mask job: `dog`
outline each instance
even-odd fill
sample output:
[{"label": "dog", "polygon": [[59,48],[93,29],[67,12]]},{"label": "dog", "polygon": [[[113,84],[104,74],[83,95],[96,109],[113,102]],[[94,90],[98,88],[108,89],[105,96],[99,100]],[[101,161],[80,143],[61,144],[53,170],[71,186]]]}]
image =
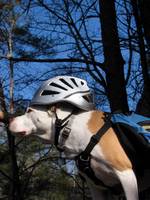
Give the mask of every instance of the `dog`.
[{"label": "dog", "polygon": [[[97,110],[84,111],[82,110],[73,114],[74,106],[67,104],[62,103],[58,103],[53,105],[47,106],[34,105],[29,107],[24,115],[13,118],[9,124],[9,128],[13,135],[18,136],[24,137],[28,136],[33,135],[37,136],[46,142],[52,144],[56,143],[56,122],[57,118],[62,120],[63,123],[60,132],[60,134],[57,139],[57,147],[63,151],[67,158],[74,159],[83,152],[89,143],[91,138],[104,124],[104,112]],[[103,134],[100,140],[95,146],[91,152],[90,166],[93,171],[95,175],[105,186],[100,185],[96,185],[88,176],[83,173],[82,174],[86,180],[92,195],[93,200],[111,200],[116,199],[112,193],[113,192],[109,189],[121,184],[125,196],[127,200],[139,200],[138,191],[138,185],[135,173],[134,173],[132,164],[120,143],[112,127],[109,127],[105,134]],[[68,130],[67,135],[63,136],[64,130]]]}]

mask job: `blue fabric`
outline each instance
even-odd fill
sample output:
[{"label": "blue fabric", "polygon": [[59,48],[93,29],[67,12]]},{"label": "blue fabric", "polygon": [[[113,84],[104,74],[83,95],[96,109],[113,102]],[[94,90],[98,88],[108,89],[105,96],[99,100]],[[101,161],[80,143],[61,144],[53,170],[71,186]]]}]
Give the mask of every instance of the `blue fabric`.
[{"label": "blue fabric", "polygon": [[150,143],[150,132],[146,130],[141,126],[138,124],[139,122],[150,121],[150,118],[142,116],[143,115],[139,115],[135,113],[131,113],[130,115],[126,115],[122,113],[117,113],[119,114],[113,114],[111,118],[111,121],[114,123],[121,123],[126,124],[132,127],[137,134],[140,134],[144,136],[146,140]]}]

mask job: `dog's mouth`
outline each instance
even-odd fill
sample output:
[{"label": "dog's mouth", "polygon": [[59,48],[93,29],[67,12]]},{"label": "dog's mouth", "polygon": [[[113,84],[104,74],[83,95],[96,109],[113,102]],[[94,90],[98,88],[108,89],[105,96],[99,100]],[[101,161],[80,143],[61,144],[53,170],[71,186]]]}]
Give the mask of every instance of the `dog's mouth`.
[{"label": "dog's mouth", "polygon": [[26,131],[21,131],[19,132],[13,132],[11,133],[15,136],[23,137],[27,136]]}]

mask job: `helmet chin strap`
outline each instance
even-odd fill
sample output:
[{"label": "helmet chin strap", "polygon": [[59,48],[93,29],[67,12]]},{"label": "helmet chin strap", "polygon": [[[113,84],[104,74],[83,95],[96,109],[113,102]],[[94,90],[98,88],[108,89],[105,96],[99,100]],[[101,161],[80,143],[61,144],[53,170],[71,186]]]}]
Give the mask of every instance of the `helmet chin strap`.
[{"label": "helmet chin strap", "polygon": [[61,133],[61,143],[64,143],[67,138],[68,138],[71,131],[69,120],[69,119],[73,114],[77,113],[77,110],[76,109],[72,109],[74,110],[67,116],[63,119],[59,119],[57,114],[56,109],[55,109],[54,113],[56,118],[55,123],[55,129],[54,144],[58,150],[62,152],[63,150],[64,152],[63,145],[64,144],[59,144],[59,138]]}]

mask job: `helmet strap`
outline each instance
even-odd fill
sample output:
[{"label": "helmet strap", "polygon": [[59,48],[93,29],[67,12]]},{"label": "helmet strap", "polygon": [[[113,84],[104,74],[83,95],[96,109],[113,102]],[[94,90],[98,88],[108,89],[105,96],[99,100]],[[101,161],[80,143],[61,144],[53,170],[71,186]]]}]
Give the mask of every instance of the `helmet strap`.
[{"label": "helmet strap", "polygon": [[55,132],[54,143],[57,149],[62,152],[63,150],[59,145],[59,137],[62,130],[63,129],[64,129],[62,133],[63,134],[61,134],[65,141],[67,138],[68,138],[71,131],[71,129],[67,127],[66,127],[69,121],[68,119],[72,116],[75,111],[74,109],[68,116],[63,119],[59,119],[56,112],[55,113],[56,118],[55,125]]}]

